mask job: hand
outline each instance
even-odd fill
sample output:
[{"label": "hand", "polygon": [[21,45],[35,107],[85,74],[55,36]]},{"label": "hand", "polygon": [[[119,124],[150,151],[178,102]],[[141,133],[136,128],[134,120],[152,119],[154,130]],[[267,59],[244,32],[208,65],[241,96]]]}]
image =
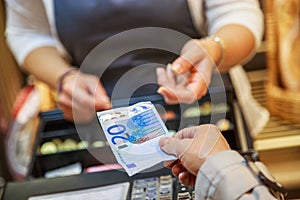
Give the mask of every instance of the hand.
[{"label": "hand", "polygon": [[104,88],[97,77],[93,75],[85,74],[78,71],[73,72],[63,79],[62,89],[60,93],[59,92],[58,102],[63,113],[66,119],[78,122],[90,122],[95,115],[95,110],[103,110],[111,108],[111,103],[109,97],[108,97]]},{"label": "hand", "polygon": [[166,70],[163,68],[158,68],[157,73],[158,83],[160,86],[157,92],[163,95],[165,101],[169,104],[177,104],[178,102],[187,103],[192,103],[197,100],[204,96],[207,92],[211,79],[212,74],[215,67],[215,62],[219,61],[222,57],[222,53],[219,44],[211,40],[201,39],[203,40],[191,40],[185,44],[182,50],[181,54],[173,63],[168,66]]},{"label": "hand", "polygon": [[230,148],[226,140],[222,135],[219,130],[215,125],[202,125],[183,129],[170,138],[164,137],[160,139],[159,144],[162,150],[168,154],[174,155],[179,159],[175,161],[165,161],[165,166],[172,169],[172,173],[179,178],[179,180],[182,184],[189,185],[195,185],[196,176],[200,168],[205,161],[207,157],[217,153],[221,151],[229,150]]}]

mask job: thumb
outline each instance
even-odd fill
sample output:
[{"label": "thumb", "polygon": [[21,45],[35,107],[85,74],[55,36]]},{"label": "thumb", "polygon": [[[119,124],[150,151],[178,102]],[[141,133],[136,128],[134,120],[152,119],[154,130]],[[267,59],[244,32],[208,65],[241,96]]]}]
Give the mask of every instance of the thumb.
[{"label": "thumb", "polygon": [[199,40],[195,40],[193,39],[191,40],[190,40],[183,46],[181,54],[172,64],[172,70],[178,74],[183,74],[187,72],[201,60],[205,57],[205,50],[199,42]]},{"label": "thumb", "polygon": [[95,94],[95,109],[97,110],[110,109],[111,107],[111,103],[109,97],[108,97],[104,88],[100,82],[99,81],[96,87]]},{"label": "thumb", "polygon": [[162,137],[159,142],[160,147],[165,153],[173,155],[180,159],[180,158],[184,153],[190,146],[192,143],[192,139],[181,139],[173,137]]},{"label": "thumb", "polygon": [[186,59],[181,56],[180,56],[172,63],[171,68],[176,74],[183,74],[189,71],[189,69],[193,66],[191,62],[190,62]]}]

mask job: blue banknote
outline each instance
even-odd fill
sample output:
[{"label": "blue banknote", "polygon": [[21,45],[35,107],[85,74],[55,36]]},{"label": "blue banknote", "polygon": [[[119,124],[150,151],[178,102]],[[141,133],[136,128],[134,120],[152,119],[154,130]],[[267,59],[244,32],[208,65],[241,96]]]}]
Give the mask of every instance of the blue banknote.
[{"label": "blue banknote", "polygon": [[164,153],[160,148],[158,144],[159,139],[164,136],[171,136],[155,107],[151,102],[141,102],[130,106],[97,112],[97,117],[100,123],[102,129],[119,164],[121,164],[130,177],[131,176],[141,171],[151,167],[165,160],[171,160],[176,159],[175,157]]}]

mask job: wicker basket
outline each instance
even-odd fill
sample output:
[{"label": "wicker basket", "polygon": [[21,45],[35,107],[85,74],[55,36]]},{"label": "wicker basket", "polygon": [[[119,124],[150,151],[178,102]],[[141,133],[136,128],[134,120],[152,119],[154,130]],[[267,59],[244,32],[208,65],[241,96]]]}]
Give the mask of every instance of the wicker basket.
[{"label": "wicker basket", "polygon": [[[300,92],[294,92],[282,87],[281,85],[279,69],[279,62],[278,43],[279,45],[277,27],[278,24],[275,17],[274,8],[274,0],[265,0],[266,29],[267,49],[267,58],[268,74],[269,78],[266,86],[267,102],[267,106],[271,114],[277,116],[281,117],[283,119],[290,121],[294,123],[300,124]],[[299,65],[300,68],[300,62]]]}]

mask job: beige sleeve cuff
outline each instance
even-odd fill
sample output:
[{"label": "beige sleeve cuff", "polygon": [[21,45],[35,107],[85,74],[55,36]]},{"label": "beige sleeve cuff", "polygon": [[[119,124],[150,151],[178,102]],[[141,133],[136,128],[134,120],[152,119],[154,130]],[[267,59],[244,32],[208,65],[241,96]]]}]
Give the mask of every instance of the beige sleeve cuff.
[{"label": "beige sleeve cuff", "polygon": [[196,195],[198,199],[235,199],[239,198],[249,191],[255,187],[259,185],[259,181],[245,165],[245,160],[241,155],[234,151],[227,151],[221,152],[207,158],[207,159],[201,168],[198,174],[195,187]]}]

